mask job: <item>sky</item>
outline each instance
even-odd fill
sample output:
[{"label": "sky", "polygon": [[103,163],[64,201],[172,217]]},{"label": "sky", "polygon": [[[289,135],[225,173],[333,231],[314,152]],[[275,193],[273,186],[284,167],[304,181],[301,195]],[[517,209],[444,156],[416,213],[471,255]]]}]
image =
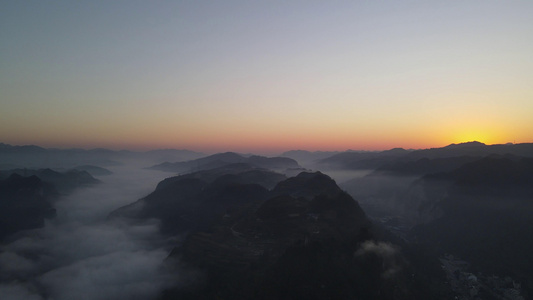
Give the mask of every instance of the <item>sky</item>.
[{"label": "sky", "polygon": [[5,0],[0,11],[0,142],[16,145],[31,144],[61,148],[79,147],[144,150],[160,148],[175,148],[209,152],[227,151],[272,152],[295,149],[324,150],[411,148],[439,147],[454,143],[476,140],[489,144],[533,142],[533,1],[210,1],[17,1]]}]

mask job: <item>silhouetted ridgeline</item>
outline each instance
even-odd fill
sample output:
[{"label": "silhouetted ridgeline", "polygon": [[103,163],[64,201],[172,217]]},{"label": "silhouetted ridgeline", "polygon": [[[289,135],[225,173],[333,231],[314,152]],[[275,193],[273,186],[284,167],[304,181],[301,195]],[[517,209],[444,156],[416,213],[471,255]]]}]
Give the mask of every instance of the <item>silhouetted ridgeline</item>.
[{"label": "silhouetted ridgeline", "polygon": [[320,160],[327,158],[340,153],[339,151],[314,151],[314,152],[302,150],[293,150],[282,153],[278,156],[291,158],[297,161],[304,166],[311,166]]},{"label": "silhouetted ridgeline", "polygon": [[21,230],[39,228],[44,226],[44,219],[55,217],[55,210],[53,206],[53,201],[61,194],[65,195],[80,187],[89,186],[99,183],[100,181],[94,178],[88,173],[84,171],[72,170],[65,172],[57,172],[50,169],[33,170],[29,169],[17,169],[13,170],[0,171],[0,241],[8,236]]},{"label": "silhouetted ridgeline", "polygon": [[268,189],[285,179],[285,176],[268,170],[255,168],[246,164],[232,164],[210,170],[205,170],[165,179],[158,184],[156,190],[148,196],[129,205],[118,209],[110,214],[110,218],[125,217],[132,219],[139,219],[156,218],[162,220],[162,231],[176,234],[200,228],[207,228],[216,217],[249,204],[252,199],[259,200],[265,200],[268,194]]},{"label": "silhouetted ridgeline", "polygon": [[79,187],[88,186],[99,183],[100,181],[91,176],[88,172],[74,169],[64,172],[58,172],[51,169],[41,169],[37,170],[29,169],[15,169],[9,170],[0,171],[0,178],[5,178],[14,173],[25,177],[30,176],[37,176],[42,180],[53,185],[60,193],[68,193]]},{"label": "silhouetted ridgeline", "polygon": [[446,191],[436,204],[443,213],[441,217],[414,229],[418,238],[440,245],[444,249],[472,262],[474,267],[484,272],[511,276],[520,280],[529,293],[533,292],[533,262],[530,257],[533,252],[533,185],[533,158],[488,157],[465,165],[451,172],[425,176],[422,184],[430,185],[436,181],[450,182]]},{"label": "silhouetted ridgeline", "polygon": [[[529,143],[517,144],[486,145],[478,142],[470,142],[459,144],[452,144],[445,147],[420,150],[406,150],[399,148],[378,152],[344,152],[318,161],[317,166],[332,169],[363,169],[394,168],[393,166],[423,160],[435,160],[434,163],[439,161],[435,159],[464,158],[470,157],[479,158],[494,154],[503,155],[508,154],[527,157],[533,157],[533,144]],[[426,171],[435,172],[435,170],[431,170],[429,166],[425,169],[419,165],[420,170],[414,172]],[[446,160],[440,160],[441,163]]]},{"label": "silhouetted ridgeline", "polygon": [[[527,298],[533,295],[533,264],[530,258],[533,251],[533,173],[533,159],[528,151],[530,144],[522,145],[501,145],[497,147],[485,146],[478,143],[470,143],[423,152],[434,158],[421,158],[415,161],[397,162],[383,166],[367,176],[346,182],[342,186],[360,201],[367,212],[379,220],[383,220],[392,229],[405,239],[425,244],[443,253],[450,253],[465,260],[471,264],[470,272],[489,275],[508,276],[522,285],[517,291]],[[488,289],[486,281],[480,289],[489,297],[499,297],[503,295],[495,286]],[[444,153],[461,155],[456,157],[444,157]],[[504,154],[495,154],[491,153],[495,148],[499,152],[509,152]],[[518,156],[510,153],[520,153],[529,157]],[[482,157],[465,155],[475,155],[488,154]]]},{"label": "silhouetted ridgeline", "polygon": [[57,192],[52,185],[45,183],[35,175],[27,177],[23,177],[15,173],[5,179],[0,180],[0,241],[12,234],[21,230],[39,228],[44,226],[44,218],[53,218],[55,215],[55,210],[51,204],[51,200],[58,195]]},{"label": "silhouetted ridgeline", "polygon": [[162,295],[161,299],[252,299],[352,299],[356,298],[383,299],[446,299],[445,288],[436,288],[427,283],[432,282],[441,287],[439,274],[427,273],[423,276],[407,263],[398,247],[380,239],[383,235],[372,225],[356,201],[340,189],[331,178],[321,173],[302,173],[295,177],[285,179],[283,175],[241,163],[169,178],[161,182],[153,193],[138,201],[113,212],[109,219],[127,219],[136,222],[152,218],[161,220],[163,233],[174,235],[189,232],[182,245],[173,250],[166,264],[178,272],[190,272],[198,275],[187,286],[168,290]]},{"label": "silhouetted ridgeline", "polygon": [[159,163],[170,160],[177,161],[183,161],[197,158],[204,155],[195,151],[170,149],[141,152],[130,151],[124,150],[118,151],[100,148],[87,150],[81,149],[62,149],[44,148],[32,145],[16,146],[0,143],[0,169],[29,168],[52,168],[57,169],[59,168],[70,169],[76,166],[85,165],[90,165],[103,167],[108,166],[113,166],[129,162]]},{"label": "silhouetted ridgeline", "polygon": [[255,156],[245,157],[236,153],[230,152],[225,152],[189,161],[171,163],[167,162],[150,167],[150,169],[159,170],[178,173],[183,172],[193,172],[203,170],[207,170],[219,167],[222,167],[229,164],[244,163],[257,167],[278,170],[283,170],[294,168],[301,168],[297,162],[291,158],[281,157],[271,157]]},{"label": "silhouetted ridgeline", "polygon": [[[98,220],[93,223],[76,219],[53,222],[42,230],[28,232],[28,237],[39,244],[32,234],[43,233],[37,237],[58,236],[77,230],[75,236],[109,234],[132,255],[125,257],[118,252],[105,258],[120,270],[150,253],[150,261],[140,269],[153,271],[152,275],[142,277],[142,282],[151,282],[153,288],[147,295],[155,295],[164,289],[159,299],[450,299],[458,298],[507,299],[511,295],[528,299],[533,295],[533,264],[530,259],[533,252],[533,144],[487,145],[472,142],[432,149],[420,150],[393,149],[379,152],[340,152],[318,161],[312,168],[323,168],[333,176],[355,176],[338,186],[332,178],[318,171],[300,172],[301,167],[293,158],[246,156],[230,152],[156,165],[153,169],[183,173],[160,181],[164,173],[142,169],[152,158],[141,161],[129,160],[127,152],[100,149],[80,152],[76,170],[59,172],[48,169],[17,169],[10,172],[0,171],[1,234],[7,236],[20,230],[41,227],[46,217],[53,217],[53,197],[97,182],[89,173],[107,174],[107,170],[86,162],[96,158],[135,164],[136,168],[114,167],[112,176],[103,177],[103,191],[128,189],[127,177],[158,185],[148,195],[120,208],[130,197],[100,209],[108,199],[92,199],[101,191],[87,189],[86,199],[73,197],[56,205],[68,216],[70,207],[79,208],[94,204]],[[59,279],[66,270],[85,270],[85,266],[100,268],[100,257],[94,258],[89,250],[87,259],[66,268],[58,263],[53,272],[37,271]],[[18,148],[20,157],[28,157],[29,153],[51,153],[56,150],[30,146]],[[163,156],[177,154],[174,150],[153,151],[155,163],[160,163]],[[309,161],[325,153],[305,153],[291,150],[290,155],[299,155]],[[0,145],[0,157],[13,154],[13,146]],[[32,284],[23,283],[28,287],[45,296],[46,291]],[[1,272],[9,278],[19,278],[20,273]],[[146,194],[146,184],[133,198]],[[100,218],[114,208],[104,224]],[[460,267],[455,266],[450,254],[456,257]],[[41,259],[32,260],[40,268]],[[23,236],[23,232],[6,239]],[[10,251],[19,254],[14,245]]]},{"label": "silhouetted ridgeline", "polygon": [[383,164],[391,162],[401,157],[403,157],[411,151],[399,148],[394,149],[378,152],[367,151],[365,152],[356,152],[350,151],[337,154],[328,158],[323,159],[317,162],[317,167],[332,169],[374,169],[383,165]]},{"label": "silhouetted ridgeline", "polygon": [[101,176],[110,175],[113,173],[109,170],[101,167],[90,165],[82,165],[80,166],[76,166],[72,168],[75,170],[85,171],[87,172],[93,176]]}]

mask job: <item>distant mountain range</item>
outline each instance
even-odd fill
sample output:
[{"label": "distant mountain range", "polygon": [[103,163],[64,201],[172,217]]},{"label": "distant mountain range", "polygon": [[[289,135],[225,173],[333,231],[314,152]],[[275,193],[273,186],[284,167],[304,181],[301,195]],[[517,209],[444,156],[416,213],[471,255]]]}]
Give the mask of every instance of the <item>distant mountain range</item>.
[{"label": "distant mountain range", "polygon": [[[419,150],[408,150],[400,148],[396,148],[384,151],[315,151],[295,150],[284,152],[278,157],[267,157],[248,155],[243,155],[231,152],[223,153],[207,156],[201,153],[185,150],[166,149],[141,152],[123,150],[119,151],[99,148],[90,150],[76,149],[48,149],[33,145],[16,146],[0,143],[0,169],[11,169],[23,167],[34,168],[58,167],[69,168],[82,164],[102,167],[119,164],[123,161],[140,161],[155,163],[151,168],[173,172],[194,171],[222,166],[227,163],[235,163],[242,162],[268,168],[301,168],[301,165],[315,169],[337,169],[348,170],[390,168],[422,159],[428,160],[461,157],[474,157],[479,158],[492,154],[504,155],[509,154],[526,157],[533,157],[533,143],[488,145],[478,142],[467,142],[469,143],[453,144],[444,147]],[[43,161],[47,161],[47,165],[43,165]],[[424,168],[422,165],[414,168]]]},{"label": "distant mountain range", "polygon": [[90,165],[83,165],[79,166],[76,166],[71,169],[89,172],[92,176],[101,176],[110,175],[114,173],[109,170],[101,167]]},{"label": "distant mountain range", "polygon": [[[285,157],[266,157],[229,152],[206,156],[173,150],[161,150],[139,153],[101,149],[87,150],[62,150],[0,144],[0,163],[15,164],[37,158],[47,163],[61,161],[74,170],[63,172],[26,166],[0,172],[0,240],[20,230],[42,227],[45,218],[54,217],[53,198],[77,187],[99,182],[88,173],[109,174],[101,165],[116,162],[155,162],[151,169],[182,174],[161,180],[151,194],[109,213],[108,221],[124,225],[158,221],[161,233],[174,248],[165,261],[165,268],[190,281],[164,291],[159,299],[468,299],[511,299],[506,295],[515,295],[514,299],[526,299],[533,294],[533,264],[530,259],[533,252],[533,144],[484,145],[478,141],[422,150],[391,149],[386,151],[309,152],[297,150],[284,153]],[[369,171],[338,186],[334,180],[320,171],[305,171],[297,161],[298,157],[315,169],[348,174],[361,174],[361,168]],[[464,271],[450,267],[449,253],[471,263],[471,269]],[[188,159],[172,160],[181,154]]]},{"label": "distant mountain range", "polygon": [[291,158],[297,161],[304,166],[313,165],[318,161],[332,156],[341,153],[338,151],[314,151],[314,152],[303,150],[293,150],[282,153],[278,156]]},{"label": "distant mountain range", "polygon": [[412,151],[399,148],[389,150],[377,152],[367,151],[369,152],[343,152],[321,160],[316,163],[317,167],[321,168],[336,169],[374,169],[382,165],[393,161],[406,155]]},{"label": "distant mountain range", "polygon": [[[319,168],[336,169],[374,169],[383,168],[387,169],[402,168],[401,164],[409,164],[403,168],[408,169],[415,173],[425,172],[424,168],[431,171],[432,166],[423,167],[423,164],[428,163],[429,160],[435,160],[431,163],[433,166],[442,165],[446,165],[446,159],[451,163],[459,157],[464,161],[468,161],[468,157],[481,158],[493,154],[503,155],[508,154],[526,157],[533,157],[533,143],[488,145],[478,142],[466,142],[468,143],[453,144],[440,148],[435,148],[420,150],[407,150],[400,148],[376,152],[343,152],[318,161],[315,165]],[[425,160],[425,162],[420,162],[418,166],[412,163],[419,160]]]},{"label": "distant mountain range", "polygon": [[245,157],[236,153],[230,152],[220,153],[198,159],[182,162],[177,162],[173,163],[167,162],[150,167],[150,169],[179,173],[186,172],[184,173],[216,168],[231,164],[240,163],[248,164],[252,166],[274,170],[301,169],[301,166],[293,159],[285,157],[266,157],[253,155],[248,157]]},{"label": "distant mountain range", "polygon": [[[532,144],[486,146],[480,143],[468,143],[436,149],[425,150],[408,153],[407,157],[414,160],[397,160],[391,163],[385,164],[367,176],[344,183],[342,187],[358,200],[367,213],[380,220],[394,220],[402,226],[391,225],[392,230],[398,230],[404,238],[413,240],[430,245],[442,253],[451,253],[471,263],[474,270],[487,274],[498,274],[502,276],[509,276],[522,282],[522,293],[530,296],[533,292],[533,264],[529,258],[533,252],[533,244],[530,239],[533,234],[533,165]],[[488,289],[484,291],[494,296],[495,290]]]},{"label": "distant mountain range", "polygon": [[111,166],[131,161],[137,161],[147,163],[159,163],[170,160],[177,161],[181,161],[193,159],[204,156],[204,154],[192,151],[186,150],[165,149],[142,152],[123,150],[118,151],[99,148],[87,150],[81,149],[64,149],[44,148],[34,145],[16,146],[0,143],[0,169],[9,169],[25,167],[30,168],[72,168],[81,164],[85,165],[104,166]]},{"label": "distant mountain range", "polygon": [[441,216],[425,224],[421,224],[413,229],[418,238],[438,245],[447,251],[469,260],[477,267],[487,273],[503,274],[517,278],[526,284],[525,288],[533,292],[533,262],[530,258],[533,251],[533,182],[533,158],[522,158],[508,155],[502,156],[493,155],[468,163],[452,171],[428,175],[424,176],[422,181],[418,183],[428,192],[439,186],[440,192],[431,194],[435,208],[441,211]]},{"label": "distant mountain range", "polygon": [[87,172],[75,169],[70,170],[63,172],[59,172],[48,168],[46,169],[40,169],[36,170],[32,169],[16,169],[0,171],[0,179],[7,178],[13,174],[16,174],[25,177],[36,176],[41,180],[51,184],[61,193],[68,193],[77,188],[84,186],[88,186],[100,183],[100,181],[96,179]]},{"label": "distant mountain range", "polygon": [[456,144],[452,144],[445,147],[413,151],[407,155],[406,159],[413,160],[423,158],[440,158],[462,156],[474,156],[481,157],[493,154],[497,154],[501,155],[510,154],[518,156],[533,157],[533,143],[507,144],[502,144],[486,145],[486,144],[474,141],[475,142],[471,142]]}]

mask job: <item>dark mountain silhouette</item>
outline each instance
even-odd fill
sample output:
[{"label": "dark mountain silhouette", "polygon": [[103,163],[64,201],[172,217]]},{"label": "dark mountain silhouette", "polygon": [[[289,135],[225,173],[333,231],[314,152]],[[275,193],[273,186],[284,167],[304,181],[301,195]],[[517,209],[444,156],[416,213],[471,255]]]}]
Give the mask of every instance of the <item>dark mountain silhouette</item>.
[{"label": "dark mountain silhouette", "polygon": [[482,157],[466,156],[459,156],[455,157],[435,158],[434,159],[424,158],[412,161],[396,161],[382,166],[376,169],[373,174],[368,174],[371,176],[386,174],[397,175],[420,175],[420,176],[433,173],[448,172],[453,170],[467,163],[478,160]]},{"label": "dark mountain silhouette", "polygon": [[[429,165],[425,167],[421,164],[428,163],[420,160],[450,159],[450,162],[455,164],[459,163],[458,158],[464,157],[480,158],[491,155],[506,155],[506,154],[524,157],[533,157],[533,143],[488,145],[478,142],[467,142],[469,143],[453,144],[444,147],[410,151],[399,148],[378,152],[344,152],[319,161],[318,166],[331,169],[378,169],[383,168],[387,169],[402,168],[406,171],[409,167],[413,167],[413,173],[426,173],[437,172],[440,170],[430,170],[434,166]],[[446,160],[436,161],[429,162],[429,164],[435,164],[435,168]],[[402,164],[410,163],[420,161],[418,166],[413,164],[402,166]]]},{"label": "dark mountain silhouette", "polygon": [[511,155],[502,156],[496,155],[492,155],[463,165],[452,171],[447,173],[441,173],[428,175],[424,178],[430,179],[451,180],[457,185],[473,187],[479,187],[487,191],[496,187],[500,190],[504,187],[519,189],[523,187],[533,187],[533,158],[523,158]]},{"label": "dark mountain silhouette", "polygon": [[92,175],[93,176],[103,176],[112,174],[112,172],[107,169],[101,167],[90,165],[83,165],[81,166],[75,166],[73,169],[81,171],[85,171]]},{"label": "dark mountain silhouette", "polygon": [[25,153],[32,154],[43,153],[47,151],[47,150],[41,147],[33,145],[15,146],[10,145],[8,144],[0,143],[0,153]]},{"label": "dark mountain silhouette", "polygon": [[379,152],[345,152],[320,160],[317,165],[329,169],[375,169],[398,158],[404,156],[411,151],[400,148],[393,149]]},{"label": "dark mountain silhouette", "polygon": [[201,153],[185,150],[166,149],[143,152],[128,151],[126,150],[116,151],[107,149],[99,148],[87,150],[81,149],[62,149],[44,148],[32,145],[16,146],[0,143],[0,166],[9,164],[10,168],[22,168],[24,167],[37,169],[49,167],[69,169],[81,165],[112,166],[120,164],[124,162],[131,162],[142,161],[146,163],[159,163],[170,160],[179,161],[194,159],[202,156]]},{"label": "dark mountain silhouette", "polygon": [[146,152],[132,153],[127,153],[137,159],[142,159],[151,161],[155,162],[174,161],[184,161],[199,158],[205,155],[205,154],[199,152],[182,149],[159,149],[155,150],[151,150]]},{"label": "dark mountain silhouette", "polygon": [[15,170],[0,171],[0,178],[5,178],[14,173],[25,177],[30,176],[37,176],[43,181],[51,184],[61,193],[68,193],[79,187],[93,185],[101,182],[100,181],[91,176],[87,171],[71,170],[64,172],[58,172],[51,169],[41,169],[37,170],[27,169],[13,169]]},{"label": "dark mountain silhouette", "polygon": [[186,287],[166,290],[160,299],[252,299],[330,299],[378,298],[385,299],[421,299],[425,297],[439,299],[427,282],[441,282],[433,276],[412,277],[414,269],[391,243],[379,241],[383,233],[373,226],[355,200],[341,190],[331,178],[319,172],[311,173],[304,172],[295,177],[287,179],[282,175],[242,163],[236,163],[221,167],[168,178],[159,183],[155,191],[143,199],[110,213],[110,220],[124,219],[139,221],[155,218],[161,221],[161,233],[173,236],[189,232],[182,244],[173,250],[167,260],[167,268],[177,268],[180,274],[191,272],[204,274]]},{"label": "dark mountain silhouette", "polygon": [[285,179],[285,175],[262,169],[255,168],[246,164],[231,164],[223,167],[196,172],[189,174],[168,178],[160,182],[154,192],[146,197],[130,205],[118,209],[109,215],[111,219],[122,217],[141,220],[149,218],[156,218],[162,220],[162,232],[177,233],[206,227],[218,216],[237,211],[243,206],[248,205],[252,199],[259,200],[264,200],[268,194],[268,190],[278,182]]},{"label": "dark mountain silhouette", "polygon": [[231,152],[227,152],[225,153],[220,153],[190,161],[171,163],[167,162],[157,165],[150,167],[152,169],[173,172],[184,172],[206,170],[224,166],[224,165],[238,163],[246,163],[246,158],[238,154]]},{"label": "dark mountain silhouette", "polygon": [[470,142],[458,144],[452,144],[445,147],[420,150],[414,151],[406,155],[405,159],[412,160],[423,158],[439,158],[463,156],[484,157],[493,154],[503,155],[508,154],[526,157],[533,157],[533,143],[511,144],[504,144],[486,145],[482,143],[473,141],[475,142]]},{"label": "dark mountain silhouette", "polygon": [[[413,279],[410,268],[391,244],[372,241],[376,236],[372,225],[356,201],[338,187],[332,179],[321,173],[302,173],[295,177],[282,181],[271,191],[262,197],[248,199],[247,205],[241,207],[238,213],[227,213],[213,222],[209,228],[191,233],[180,247],[174,249],[167,261],[171,266],[176,259],[178,265],[201,270],[206,276],[195,285],[184,288],[167,290],[160,299],[213,299],[218,297],[225,299],[353,299],[361,298],[374,299],[421,299],[432,294],[429,288],[412,288],[420,281]],[[383,255],[377,248],[387,249],[388,255]],[[366,253],[367,246],[372,249]]]},{"label": "dark mountain silhouette", "polygon": [[327,158],[340,153],[341,152],[335,151],[314,151],[314,152],[302,150],[292,150],[283,153],[278,156],[287,157],[295,160],[304,166],[316,164],[319,160]]},{"label": "dark mountain silhouette", "polygon": [[66,194],[71,192],[77,188],[97,184],[100,182],[85,171],[76,170],[72,170],[64,172],[59,172],[49,169],[32,170],[30,169],[13,169],[15,170],[0,171],[0,240],[11,234],[21,230],[39,228],[44,226],[44,218],[51,218],[55,216],[55,210],[52,205],[52,201],[61,194]]},{"label": "dark mountain silhouette", "polygon": [[281,182],[273,189],[272,194],[275,195],[289,195],[293,197],[303,197],[309,199],[317,195],[322,194],[329,196],[338,194],[340,190],[335,181],[328,176],[318,172],[314,173],[303,172],[298,175]]},{"label": "dark mountain silhouette", "polygon": [[391,163],[384,166],[364,177],[351,180],[343,183],[342,186],[352,195],[360,199],[360,203],[373,215],[401,215],[408,218],[415,223],[432,219],[440,214],[439,210],[433,210],[434,206],[447,192],[447,187],[452,184],[461,185],[478,182],[477,190],[492,193],[508,193],[512,187],[516,192],[529,183],[520,181],[529,178],[520,172],[527,172],[530,158],[524,158],[508,154],[506,155],[491,155],[484,158],[465,156],[429,159],[425,158],[413,161]]},{"label": "dark mountain silhouette", "polygon": [[264,169],[255,167],[245,163],[235,163],[233,164],[229,164],[214,169],[204,170],[173,177],[167,178],[158,184],[156,190],[164,187],[164,186],[173,182],[188,178],[195,178],[210,183],[218,179],[219,180],[223,177],[230,177],[239,183],[254,183],[259,184],[268,189],[272,188],[279,182],[286,179],[285,175]]},{"label": "dark mountain silhouette", "polygon": [[[376,220],[410,243],[441,254],[450,253],[470,263],[470,272],[489,276],[496,275],[502,278],[508,276],[522,285],[517,290],[527,299],[533,295],[533,264],[529,258],[533,252],[533,243],[530,238],[533,234],[533,158],[508,154],[527,150],[528,145],[503,145],[496,147],[491,147],[478,143],[467,143],[419,153],[431,154],[434,158],[421,158],[411,161],[399,160],[385,165],[364,177],[346,182],[341,186],[357,199],[366,212]],[[489,287],[482,284],[485,295],[479,297],[488,299],[504,291],[493,286]],[[464,155],[482,155],[499,151],[505,154],[489,154],[481,157]],[[446,156],[452,154],[461,156]]]},{"label": "dark mountain silhouette", "polygon": [[266,157],[253,155],[255,156],[249,156],[246,162],[252,165],[264,168],[279,170],[294,168],[300,168],[299,164],[294,160],[290,158],[280,157]]},{"label": "dark mountain silhouette", "polygon": [[293,168],[301,168],[296,161],[292,159],[283,157],[270,157],[255,156],[245,157],[232,152],[227,152],[225,153],[220,153],[205,157],[189,161],[172,163],[167,162],[150,167],[150,169],[172,172],[183,173],[212,169],[230,164],[239,163],[246,163],[257,167],[276,170],[283,170]]},{"label": "dark mountain silhouette", "polygon": [[55,215],[55,210],[50,202],[52,198],[57,196],[57,193],[51,185],[45,183],[36,176],[23,177],[17,174],[13,174],[7,178],[0,181],[0,241],[9,235],[21,230],[39,228],[44,226],[44,218],[53,218]]},{"label": "dark mountain silhouette", "polygon": [[518,278],[529,295],[533,295],[533,262],[529,258],[533,252],[533,214],[533,158],[521,158],[508,156],[491,156],[464,165],[450,172],[425,176],[422,182],[426,187],[439,182],[447,182],[446,193],[442,193],[437,205],[442,212],[442,216],[426,224],[414,228],[418,238],[466,259],[477,269],[488,274],[494,273]]}]

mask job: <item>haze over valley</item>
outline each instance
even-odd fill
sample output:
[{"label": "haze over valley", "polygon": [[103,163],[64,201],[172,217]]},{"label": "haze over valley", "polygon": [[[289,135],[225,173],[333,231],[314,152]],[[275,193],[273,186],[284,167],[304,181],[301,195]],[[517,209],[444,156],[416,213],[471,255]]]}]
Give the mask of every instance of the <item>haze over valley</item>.
[{"label": "haze over valley", "polygon": [[241,299],[521,300],[533,298],[533,47],[533,2],[480,0],[458,1],[179,1],[3,1],[0,11],[0,300]]},{"label": "haze over valley", "polygon": [[[529,299],[533,280],[532,267],[528,262],[533,245],[529,242],[532,228],[533,144],[486,145],[476,141],[437,148],[417,150],[350,151],[325,154],[291,150],[282,156],[268,157],[230,152],[207,155],[180,150],[166,150],[159,160],[150,152],[100,150],[65,150],[3,144],[0,150],[3,168],[0,172],[0,192],[2,209],[0,266],[0,292],[4,299],[70,299],[83,295],[87,299],[210,299],[217,297],[232,299],[301,297],[313,299],[367,297],[373,299],[449,299],[454,296],[464,299]],[[63,161],[51,159],[75,151],[76,159]],[[26,160],[39,168],[24,168]],[[35,153],[50,159],[39,162]],[[301,165],[295,158],[306,157]],[[165,161],[172,156],[179,161]],[[53,168],[42,168],[47,162]],[[89,160],[98,165],[85,165]]]}]

